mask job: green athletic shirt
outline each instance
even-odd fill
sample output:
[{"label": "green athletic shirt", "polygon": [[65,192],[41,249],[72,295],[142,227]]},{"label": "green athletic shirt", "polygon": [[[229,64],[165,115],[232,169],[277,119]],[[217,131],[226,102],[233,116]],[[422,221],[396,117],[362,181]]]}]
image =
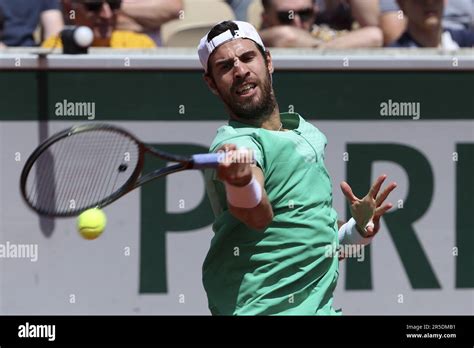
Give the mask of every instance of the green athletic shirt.
[{"label": "green athletic shirt", "polygon": [[338,260],[337,253],[327,257],[328,247],[338,248],[337,214],[332,206],[332,184],[324,163],[324,151],[327,141],[323,133],[295,113],[282,113],[281,118],[284,128],[290,131],[273,131],[255,127],[232,120],[226,125],[219,128],[209,151],[214,152],[224,144],[236,144],[238,148],[251,148],[255,152],[257,163],[264,173],[266,191],[274,213],[273,222],[264,230],[255,230],[248,227],[233,216],[228,210],[224,185],[216,177],[215,170],[207,170],[205,174],[207,193],[216,218],[213,227],[214,235],[203,266],[203,284],[207,294],[210,310],[213,315],[289,315],[340,314],[332,308],[333,294],[338,278]]}]

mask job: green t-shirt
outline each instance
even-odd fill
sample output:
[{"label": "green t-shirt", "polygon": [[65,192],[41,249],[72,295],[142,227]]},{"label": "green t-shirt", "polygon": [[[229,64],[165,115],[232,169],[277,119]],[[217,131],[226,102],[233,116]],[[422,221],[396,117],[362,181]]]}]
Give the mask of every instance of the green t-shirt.
[{"label": "green t-shirt", "polygon": [[238,148],[245,147],[255,150],[257,163],[264,173],[266,190],[274,212],[274,219],[264,231],[251,229],[237,219],[228,211],[224,184],[216,178],[215,170],[207,170],[206,175],[206,189],[216,218],[213,227],[214,235],[203,266],[203,283],[208,297],[210,312],[215,315],[271,315],[276,314],[291,315],[338,314],[332,307],[333,294],[338,278],[338,259],[336,253],[327,256],[328,246],[338,248],[337,215],[332,206],[332,184],[324,163],[324,151],[327,141],[323,133],[295,113],[282,113],[281,118],[284,128],[290,131],[274,131],[258,128],[231,120],[228,125],[220,127],[210,149],[212,153],[225,143],[236,144]]}]

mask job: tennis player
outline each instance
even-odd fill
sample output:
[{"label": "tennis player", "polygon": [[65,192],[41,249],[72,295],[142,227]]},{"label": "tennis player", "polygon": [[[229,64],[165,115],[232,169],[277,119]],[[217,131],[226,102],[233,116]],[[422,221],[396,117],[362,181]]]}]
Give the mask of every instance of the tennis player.
[{"label": "tennis player", "polygon": [[[225,21],[214,26],[200,42],[198,49],[200,61],[205,71],[204,78],[211,91],[223,101],[230,118],[228,124],[219,128],[210,148],[210,152],[227,151],[227,159],[217,169],[206,173],[206,188],[215,216],[213,227],[215,233],[203,266],[203,282],[212,315],[329,315],[342,313],[333,308],[333,294],[338,278],[338,253],[327,256],[327,245],[356,244],[367,245],[378,231],[380,217],[393,206],[384,201],[397,184],[393,183],[379,193],[386,176],[380,176],[363,199],[356,198],[347,182],[343,182],[340,187],[350,203],[353,218],[346,222],[338,222],[336,213],[332,206],[332,187],[330,178],[324,164],[324,151],[327,141],[325,135],[297,113],[280,113],[272,86],[272,74],[274,70],[271,57],[254,27],[247,22]],[[238,160],[235,151],[242,148],[252,150],[256,162]]]}]

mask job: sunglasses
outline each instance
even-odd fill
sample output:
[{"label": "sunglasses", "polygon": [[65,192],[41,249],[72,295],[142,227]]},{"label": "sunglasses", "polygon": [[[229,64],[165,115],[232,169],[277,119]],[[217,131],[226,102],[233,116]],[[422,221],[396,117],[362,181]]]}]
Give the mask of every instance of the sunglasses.
[{"label": "sunglasses", "polygon": [[313,8],[308,8],[297,11],[292,11],[294,10],[286,11],[278,11],[277,14],[279,22],[283,24],[289,24],[293,22],[296,15],[300,17],[301,21],[306,22],[312,19],[312,18],[314,14]]},{"label": "sunglasses", "polygon": [[106,3],[110,6],[111,10],[116,10],[120,9],[122,1],[123,0],[103,0],[105,1],[99,0],[87,0],[82,2],[86,9],[89,11],[97,12],[100,11],[104,3]]}]

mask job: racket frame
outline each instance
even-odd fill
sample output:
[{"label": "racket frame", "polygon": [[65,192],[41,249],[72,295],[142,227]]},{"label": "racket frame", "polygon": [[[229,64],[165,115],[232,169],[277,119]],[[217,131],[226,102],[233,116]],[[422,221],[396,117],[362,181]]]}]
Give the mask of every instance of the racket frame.
[{"label": "racket frame", "polygon": [[[70,217],[79,215],[82,212],[91,208],[101,208],[112,203],[136,188],[145,184],[153,180],[166,175],[193,168],[193,158],[169,154],[148,146],[127,131],[119,127],[106,124],[96,124],[77,125],[64,130],[57,133],[38,146],[28,158],[23,168],[20,178],[20,190],[23,198],[29,207],[41,215],[53,217]],[[94,130],[101,130],[119,133],[135,142],[138,147],[138,159],[136,167],[128,180],[118,189],[113,193],[96,203],[85,207],[80,210],[72,210],[61,213],[47,211],[35,206],[29,201],[26,190],[28,176],[38,158],[54,144],[66,138],[79,133],[88,132]],[[145,157],[146,152],[165,160],[173,162],[178,162],[177,164],[155,170],[141,176],[144,165]]]}]

